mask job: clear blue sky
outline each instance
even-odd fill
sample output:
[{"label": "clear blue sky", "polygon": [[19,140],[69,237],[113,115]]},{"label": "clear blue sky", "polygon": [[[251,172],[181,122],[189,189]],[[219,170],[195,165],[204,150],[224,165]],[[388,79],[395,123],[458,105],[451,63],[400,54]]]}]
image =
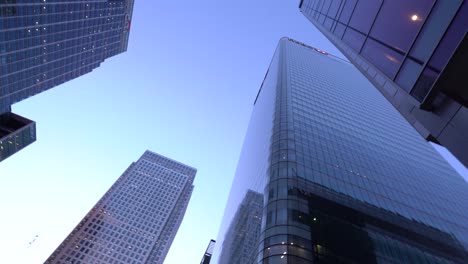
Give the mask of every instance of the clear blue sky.
[{"label": "clear blue sky", "polygon": [[[148,149],[198,168],[193,196],[182,224],[166,260],[165,264],[198,263],[210,239],[216,237],[255,97],[279,39],[285,35],[334,54],[341,55],[300,13],[297,7],[298,1],[271,0],[203,1],[150,1],[136,0],[128,52],[105,61],[99,68],[84,76],[14,105],[13,111],[37,122],[38,141],[0,164],[0,210],[2,214],[0,229],[0,263],[41,263],[47,258],[120,175],[128,165]],[[39,236],[31,247],[27,244]]]}]

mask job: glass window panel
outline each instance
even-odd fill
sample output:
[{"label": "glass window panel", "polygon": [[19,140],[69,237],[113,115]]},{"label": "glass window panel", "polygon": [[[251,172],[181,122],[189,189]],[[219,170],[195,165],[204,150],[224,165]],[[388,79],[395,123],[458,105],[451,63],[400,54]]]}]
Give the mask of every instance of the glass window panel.
[{"label": "glass window panel", "polygon": [[321,14],[320,13],[318,21],[322,24],[324,24],[325,19],[325,15]]},{"label": "glass window panel", "polygon": [[401,54],[371,39],[368,39],[365,44],[361,54],[364,57],[375,65],[388,77],[392,80],[401,62],[403,58]]},{"label": "glass window panel", "polygon": [[332,25],[334,20],[331,19],[327,17],[325,20],[324,26],[329,30],[331,29]]},{"label": "glass window panel", "polygon": [[468,26],[467,20],[468,14],[468,5],[466,1],[465,1],[460,8],[460,9],[436,50],[431,59],[429,63],[430,66],[440,71],[444,68],[457,46],[466,34]]},{"label": "glass window panel", "polygon": [[424,62],[427,60],[439,42],[444,33],[452,19],[459,7],[461,2],[460,0],[453,0],[451,1],[437,1],[418,38],[414,44],[411,51],[411,56],[412,56]]},{"label": "glass window panel", "polygon": [[349,26],[350,26],[366,34],[368,33],[374,20],[376,16],[382,1],[374,0],[359,0],[350,21]]},{"label": "glass window panel", "polygon": [[357,0],[347,0],[343,8],[342,12],[340,16],[339,21],[346,24],[348,23],[354,8],[356,4]]},{"label": "glass window panel", "polygon": [[332,18],[336,18],[337,14],[339,8],[341,3],[344,0],[332,0],[332,2],[330,8],[328,12],[328,16]]},{"label": "glass window panel", "polygon": [[408,51],[412,42],[416,36],[424,22],[429,12],[434,1],[432,0],[415,0],[411,1],[403,0],[394,0],[390,1],[385,1],[379,13],[372,29],[371,36],[376,38],[395,48],[404,52]]},{"label": "glass window panel", "polygon": [[405,91],[409,92],[414,85],[420,74],[422,70],[422,65],[419,63],[413,60],[408,58],[409,59],[406,59],[396,78],[396,83],[400,85]]},{"label": "glass window panel", "polygon": [[324,14],[328,14],[328,13],[331,3],[332,0],[324,0],[324,1],[321,11]]},{"label": "glass window panel", "polygon": [[365,36],[357,31],[354,30],[350,28],[347,28],[345,33],[343,39],[348,45],[356,51],[359,52],[365,40]]},{"label": "glass window panel", "polygon": [[418,100],[421,101],[423,100],[429,91],[436,79],[437,79],[438,73],[426,67],[425,69],[419,78],[416,84],[411,92],[411,95]]}]

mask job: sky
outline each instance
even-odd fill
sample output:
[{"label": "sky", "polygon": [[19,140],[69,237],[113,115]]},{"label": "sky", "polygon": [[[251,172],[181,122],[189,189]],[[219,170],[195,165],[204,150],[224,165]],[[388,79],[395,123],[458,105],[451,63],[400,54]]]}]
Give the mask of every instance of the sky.
[{"label": "sky", "polygon": [[[37,122],[37,141],[0,164],[0,210],[3,216],[0,221],[0,263],[43,263],[130,164],[135,161],[148,149],[198,169],[194,184],[195,188],[183,222],[164,264],[199,263],[210,240],[216,238],[255,98],[279,39],[285,35],[338,56],[343,56],[298,11],[298,1],[271,0],[201,1],[148,1],[136,0],[134,10],[128,51],[107,60],[92,72],[16,104],[12,111]],[[459,162],[456,168],[468,179],[468,172]]]}]

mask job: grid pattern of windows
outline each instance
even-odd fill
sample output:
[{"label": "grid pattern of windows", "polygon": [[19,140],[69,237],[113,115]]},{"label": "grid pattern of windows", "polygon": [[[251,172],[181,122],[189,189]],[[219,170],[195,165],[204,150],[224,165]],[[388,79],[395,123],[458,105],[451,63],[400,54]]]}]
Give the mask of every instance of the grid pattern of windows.
[{"label": "grid pattern of windows", "polygon": [[235,220],[247,192],[254,191],[263,195],[263,210],[259,235],[255,243],[241,244],[257,250],[256,258],[248,263],[462,263],[468,254],[468,206],[464,201],[468,195],[468,184],[443,159],[399,114],[371,84],[349,63],[293,40],[284,38],[280,42],[256,101],[218,238],[217,251],[218,263],[229,262],[224,255],[224,250],[242,243],[232,238],[231,230],[240,224]]},{"label": "grid pattern of windows", "polygon": [[8,112],[0,115],[0,161],[1,161],[7,158],[36,140],[36,135],[35,122],[22,117],[10,112]]},{"label": "grid pattern of windows", "polygon": [[0,113],[8,111],[10,105],[91,71],[107,58],[125,51],[127,47],[130,23],[133,7],[133,0],[117,0],[95,1],[88,0],[70,1],[45,0],[41,1],[21,0],[0,0]]},{"label": "grid pattern of windows", "polygon": [[92,263],[163,263],[165,257],[181,222],[193,190],[193,181],[196,173],[195,169],[154,153],[147,151],[138,161],[132,164],[49,258],[45,263],[71,263],[75,264]]},{"label": "grid pattern of windows", "polygon": [[380,0],[301,0],[299,6],[302,14],[314,24],[361,72],[394,106],[417,131],[427,140],[444,146],[466,166],[468,166],[468,142],[465,138],[467,134],[468,106],[468,80],[462,72],[468,67],[468,62],[465,55],[468,48],[468,24],[466,20],[468,16],[468,2],[461,0],[448,1],[440,0],[415,0],[411,1],[399,0],[386,1]]},{"label": "grid pattern of windows", "polygon": [[423,101],[432,86],[453,54],[466,33],[468,27],[465,18],[468,13],[468,6],[465,1],[421,0],[415,1],[395,0],[391,1],[359,0],[303,0],[301,7],[304,15],[311,20],[319,24],[342,40],[359,54],[374,65],[388,77],[419,101]]}]

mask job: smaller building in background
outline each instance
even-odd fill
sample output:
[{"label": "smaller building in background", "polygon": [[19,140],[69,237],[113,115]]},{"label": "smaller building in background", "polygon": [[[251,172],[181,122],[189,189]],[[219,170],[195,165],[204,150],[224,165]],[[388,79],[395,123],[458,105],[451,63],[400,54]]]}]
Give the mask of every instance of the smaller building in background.
[{"label": "smaller building in background", "polygon": [[444,1],[440,0],[394,0],[390,1],[376,0],[300,0],[299,9],[374,85],[425,139],[443,145],[466,166],[468,166],[468,110],[468,78],[467,74],[468,62],[468,39],[467,35],[468,25],[468,2],[461,0]]},{"label": "smaller building in background", "polygon": [[27,146],[36,140],[35,126],[35,122],[10,112],[0,114],[0,162]]},{"label": "smaller building in background", "polygon": [[211,239],[206,250],[204,255],[202,259],[200,264],[209,264],[211,260],[211,258],[216,241],[212,239]]},{"label": "smaller building in background", "polygon": [[196,169],[147,150],[138,161],[131,164],[128,168],[53,253],[46,261],[47,264],[65,263],[84,264],[90,263],[141,264],[145,263],[162,264],[182,221],[194,187],[193,185]]}]

